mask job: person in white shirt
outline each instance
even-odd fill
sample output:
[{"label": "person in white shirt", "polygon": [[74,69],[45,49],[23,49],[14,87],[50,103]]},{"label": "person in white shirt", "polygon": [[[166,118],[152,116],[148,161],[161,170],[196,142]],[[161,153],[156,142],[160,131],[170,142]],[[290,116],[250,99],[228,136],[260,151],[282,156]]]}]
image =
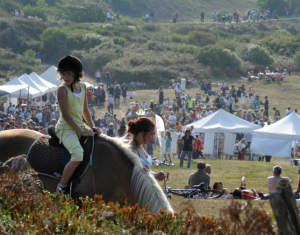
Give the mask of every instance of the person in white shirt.
[{"label": "person in white shirt", "polygon": [[220,85],[220,89],[221,89],[223,93],[225,92],[226,84],[224,81],[224,79]]},{"label": "person in white shirt", "polygon": [[174,88],[175,92],[175,97],[179,91],[179,85],[176,81]]},{"label": "person in white shirt", "polygon": [[146,105],[145,101],[144,99],[142,105],[141,103],[141,107],[144,111],[147,107],[147,103]]},{"label": "person in white shirt", "polygon": [[164,98],[163,103],[163,108],[166,109],[168,108],[168,102],[166,98]]},{"label": "person in white shirt", "polygon": [[18,11],[17,10],[16,8],[15,12],[15,16],[18,17],[19,15]]},{"label": "person in white shirt", "polygon": [[238,149],[238,160],[241,160],[241,155],[242,157],[241,153],[243,149],[244,147],[245,149],[245,145],[244,142],[245,144],[245,139],[241,139],[241,140],[236,146],[237,151]]},{"label": "person in white shirt", "polygon": [[191,136],[193,136],[195,139],[195,132],[193,131],[194,127],[193,125],[190,126]]},{"label": "person in white shirt", "polygon": [[290,106],[288,106],[286,111],[286,115],[287,117],[290,113]]},{"label": "person in white shirt", "polygon": [[147,12],[145,16],[146,20],[146,23],[150,22],[149,21],[149,14]]},{"label": "person in white shirt", "polygon": [[37,115],[36,113],[36,118],[37,118],[41,126],[43,115],[39,109]]},{"label": "person in white shirt", "polygon": [[171,111],[171,114],[168,119],[171,127],[174,127],[176,123],[176,116],[175,116],[173,111]]},{"label": "person in white shirt", "polygon": [[212,114],[214,113],[209,109],[207,109],[206,114],[205,113],[206,117],[207,117]]},{"label": "person in white shirt", "polygon": [[111,19],[111,15],[109,11],[107,13],[107,21],[110,21]]},{"label": "person in white shirt", "polygon": [[112,95],[111,94],[108,100],[108,104],[107,108],[109,113],[113,114],[113,111],[114,99]]}]

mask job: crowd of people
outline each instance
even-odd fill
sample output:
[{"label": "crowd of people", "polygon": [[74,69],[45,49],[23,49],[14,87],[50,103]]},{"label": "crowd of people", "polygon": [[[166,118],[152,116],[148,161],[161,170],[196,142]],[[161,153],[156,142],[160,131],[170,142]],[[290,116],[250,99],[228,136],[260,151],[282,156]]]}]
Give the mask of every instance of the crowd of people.
[{"label": "crowd of people", "polygon": [[[278,14],[276,10],[271,11],[269,8],[262,10],[253,8],[251,9],[245,8],[247,9],[243,12],[236,9],[232,16],[231,14],[230,16],[227,12],[222,12],[218,13],[215,10],[212,14],[212,21],[215,22],[231,22],[240,23],[246,21],[251,22],[251,21],[255,22],[257,21],[264,20],[279,19],[280,16]],[[284,13],[283,17],[285,18],[298,17],[300,16],[300,14],[298,6],[297,5],[293,11],[290,7],[285,7],[283,11]],[[201,14],[201,18],[202,20],[202,16]]]}]

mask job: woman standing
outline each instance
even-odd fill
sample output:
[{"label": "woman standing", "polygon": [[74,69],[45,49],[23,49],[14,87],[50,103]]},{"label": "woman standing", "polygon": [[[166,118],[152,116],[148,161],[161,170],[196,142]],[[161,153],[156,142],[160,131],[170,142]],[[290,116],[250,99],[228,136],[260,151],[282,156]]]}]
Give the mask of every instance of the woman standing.
[{"label": "woman standing", "polygon": [[159,92],[159,104],[163,104],[164,97],[163,90],[163,86],[161,86],[157,92],[158,94]]},{"label": "woman standing", "polygon": [[179,167],[183,167],[183,162],[186,155],[188,155],[188,157],[187,168],[190,169],[191,165],[191,160],[193,149],[193,140],[196,141],[198,140],[192,136],[191,137],[191,133],[190,129],[186,129],[185,134],[182,138],[182,140],[181,140],[183,144],[183,149],[180,156],[180,163]]},{"label": "woman standing", "polygon": [[130,140],[131,151],[139,156],[143,167],[144,171],[149,172],[153,175],[154,178],[160,181],[162,181],[165,177],[165,173],[161,172],[156,173],[151,171],[151,166],[153,161],[145,149],[144,146],[148,144],[155,134],[155,124],[150,118],[142,117],[135,120],[137,121],[131,120],[128,124],[128,128],[127,132],[132,136],[131,142]]},{"label": "woman standing", "polygon": [[[83,70],[81,61],[76,57],[68,55],[62,58],[59,62],[57,71],[59,72],[60,76],[64,83],[58,87],[57,94],[60,112],[61,114],[55,129],[56,134],[60,141],[71,154],[71,160],[65,167],[60,182],[57,187],[56,192],[63,191],[68,194],[67,185],[69,180],[83,159],[83,150],[80,144],[79,139],[80,136],[93,136],[94,134],[92,129],[96,130],[99,134],[101,133],[100,129],[94,126],[88,107],[86,93],[86,86],[81,82],[83,75]],[[88,125],[87,127],[82,121],[82,116],[83,116]]]},{"label": "woman standing", "polygon": [[244,104],[245,100],[245,86],[243,83],[241,87],[240,86],[241,96],[241,104]]},{"label": "woman standing", "polygon": [[101,76],[100,69],[97,69],[94,75],[96,77],[96,81],[97,87],[101,81]]}]

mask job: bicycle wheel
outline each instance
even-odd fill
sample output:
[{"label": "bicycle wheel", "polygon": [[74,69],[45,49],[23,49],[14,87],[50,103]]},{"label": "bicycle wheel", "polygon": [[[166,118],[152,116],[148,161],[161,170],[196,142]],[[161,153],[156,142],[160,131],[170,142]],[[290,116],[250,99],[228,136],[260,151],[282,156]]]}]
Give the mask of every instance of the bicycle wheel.
[{"label": "bicycle wheel", "polygon": [[192,198],[201,199],[213,199],[221,197],[224,194],[220,191],[216,190],[207,190],[204,192],[200,192],[193,195]]}]

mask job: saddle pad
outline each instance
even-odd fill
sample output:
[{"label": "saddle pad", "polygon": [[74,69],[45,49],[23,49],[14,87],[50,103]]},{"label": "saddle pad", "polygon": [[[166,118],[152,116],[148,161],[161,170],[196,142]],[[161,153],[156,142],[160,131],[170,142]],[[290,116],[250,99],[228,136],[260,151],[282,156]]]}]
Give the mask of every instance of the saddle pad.
[{"label": "saddle pad", "polygon": [[[40,174],[46,175],[52,177],[59,179],[63,172],[64,168],[61,161],[62,147],[56,147],[49,144],[50,136],[43,135],[34,142],[29,151],[27,155],[27,159],[29,162],[32,168]],[[79,165],[71,178],[72,181],[76,178],[80,178],[85,172],[88,166],[90,159],[90,154],[91,152],[87,149],[83,149],[85,150],[83,162]],[[91,144],[88,145],[91,146]],[[88,141],[91,142],[93,141]]]}]

